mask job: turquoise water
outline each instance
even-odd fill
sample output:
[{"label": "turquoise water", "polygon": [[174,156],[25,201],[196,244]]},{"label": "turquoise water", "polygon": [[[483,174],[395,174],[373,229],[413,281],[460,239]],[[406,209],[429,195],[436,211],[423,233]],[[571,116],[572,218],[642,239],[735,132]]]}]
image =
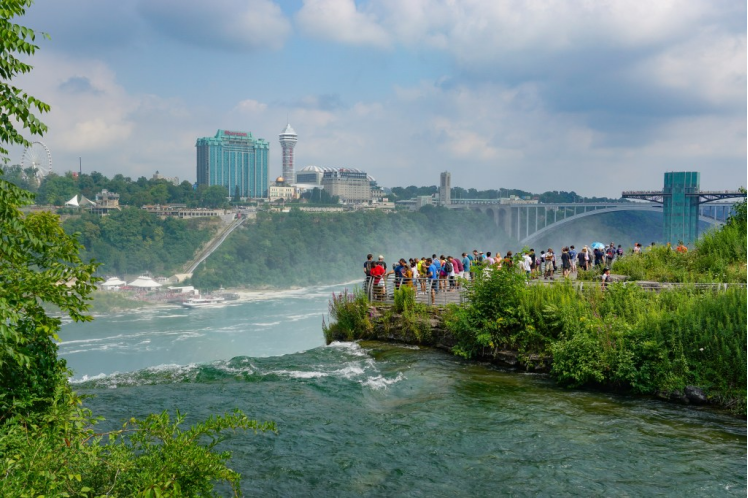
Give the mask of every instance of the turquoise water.
[{"label": "turquoise water", "polygon": [[700,496],[746,496],[746,423],[715,411],[632,397],[559,389],[546,376],[502,371],[491,366],[466,362],[436,350],[377,343],[324,345],[320,325],[332,287],[264,295],[226,308],[195,310],[168,308],[100,317],[91,324],[68,324],[63,327],[61,351],[76,372],[73,380],[80,391],[97,396],[86,403],[115,427],[129,417],[179,408],[191,422],[238,408],[255,419],[276,421],[280,434],[231,434],[220,446],[233,452],[231,467],[243,474],[243,491],[250,496],[630,496],[663,495]]}]

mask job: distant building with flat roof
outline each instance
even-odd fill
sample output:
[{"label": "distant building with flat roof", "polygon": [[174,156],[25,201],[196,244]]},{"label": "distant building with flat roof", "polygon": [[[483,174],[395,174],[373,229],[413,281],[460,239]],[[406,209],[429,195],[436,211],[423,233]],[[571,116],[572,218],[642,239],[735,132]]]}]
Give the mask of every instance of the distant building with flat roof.
[{"label": "distant building with flat roof", "polygon": [[234,196],[238,188],[239,197],[246,198],[266,198],[268,194],[268,162],[269,142],[263,139],[253,137],[251,133],[222,130],[218,130],[214,137],[199,138],[196,143],[197,153],[197,185],[219,185],[227,187],[227,196]]},{"label": "distant building with flat roof", "polygon": [[323,188],[331,196],[337,196],[343,203],[358,203],[371,201],[372,197],[372,191],[371,182],[368,176],[365,172],[355,169],[347,169],[341,168],[336,170],[324,171],[321,182]]}]

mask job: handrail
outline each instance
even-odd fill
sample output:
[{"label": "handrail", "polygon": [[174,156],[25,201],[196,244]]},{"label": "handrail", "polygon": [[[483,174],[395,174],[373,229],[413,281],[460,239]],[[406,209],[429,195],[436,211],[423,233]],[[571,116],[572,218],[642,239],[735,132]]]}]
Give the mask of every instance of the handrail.
[{"label": "handrail", "polygon": [[[419,277],[397,281],[393,272],[380,277],[381,285],[374,284],[376,277],[365,277],[364,288],[368,299],[371,303],[394,304],[394,290],[402,286],[409,286],[412,279],[416,293],[416,302],[432,306],[443,307],[449,304],[457,304],[462,305],[470,301],[467,293],[472,281],[463,278],[451,280],[447,278],[434,279]],[[747,288],[748,284],[744,283],[685,283],[638,281],[624,281],[607,284],[636,285],[647,291],[665,291],[680,288],[693,288],[699,290],[708,290],[723,292],[732,287]],[[586,292],[602,288],[602,282],[598,280],[591,281],[572,280],[561,278],[557,280],[532,279],[527,281],[527,285],[561,285],[569,283],[579,292]],[[437,287],[432,297],[430,292],[435,280]],[[453,287],[449,282],[454,282]]]}]

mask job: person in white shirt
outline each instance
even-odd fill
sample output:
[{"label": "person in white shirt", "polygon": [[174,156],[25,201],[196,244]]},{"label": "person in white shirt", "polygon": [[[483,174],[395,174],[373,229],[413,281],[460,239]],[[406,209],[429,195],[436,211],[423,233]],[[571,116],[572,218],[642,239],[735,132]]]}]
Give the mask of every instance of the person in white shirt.
[{"label": "person in white shirt", "polygon": [[529,280],[531,276],[532,263],[532,259],[529,254],[527,252],[523,253],[523,258],[522,262],[523,268],[526,272],[526,276]]}]

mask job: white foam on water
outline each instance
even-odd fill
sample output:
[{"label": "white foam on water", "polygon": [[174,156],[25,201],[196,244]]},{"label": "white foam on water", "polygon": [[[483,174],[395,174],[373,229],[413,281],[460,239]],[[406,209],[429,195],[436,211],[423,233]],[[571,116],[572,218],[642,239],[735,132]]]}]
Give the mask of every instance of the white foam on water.
[{"label": "white foam on water", "polygon": [[162,374],[167,374],[163,380],[167,380],[172,382],[192,378],[197,371],[197,365],[193,363],[188,365],[164,364],[147,368],[133,372],[125,372],[127,373],[116,372],[109,374],[100,374],[93,376],[83,375],[80,379],[72,378],[68,380],[72,384],[80,384],[91,381],[96,382],[98,387],[106,387],[114,389],[123,386],[137,386],[147,384],[152,382],[150,377],[161,377]]},{"label": "white foam on water", "polygon": [[346,352],[352,355],[357,356],[367,356],[367,352],[356,342],[346,342],[334,341],[327,346],[328,347],[340,349],[347,350]]},{"label": "white foam on water", "polygon": [[393,379],[387,379],[380,375],[375,377],[370,377],[363,381],[360,381],[362,385],[370,388],[376,390],[382,390],[386,389],[391,385],[405,379],[405,377],[402,373],[398,373],[397,377]]},{"label": "white foam on water", "polygon": [[256,371],[256,367],[247,361],[247,366],[237,367],[229,366],[228,364],[222,361],[218,361],[211,363],[212,367],[223,372],[234,375],[235,374],[245,374],[243,373],[251,374]]},{"label": "white foam on water", "polygon": [[188,340],[191,339],[204,336],[206,334],[202,334],[197,332],[184,332],[174,339],[175,342],[180,341]]},{"label": "white foam on water", "polygon": [[324,372],[314,371],[304,371],[282,370],[269,371],[268,374],[274,374],[287,376],[293,378],[307,379],[314,378],[326,377],[330,375]]},{"label": "white foam on water", "polygon": [[348,379],[364,374],[364,368],[356,364],[351,364],[347,366],[334,372],[335,374]]}]

